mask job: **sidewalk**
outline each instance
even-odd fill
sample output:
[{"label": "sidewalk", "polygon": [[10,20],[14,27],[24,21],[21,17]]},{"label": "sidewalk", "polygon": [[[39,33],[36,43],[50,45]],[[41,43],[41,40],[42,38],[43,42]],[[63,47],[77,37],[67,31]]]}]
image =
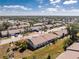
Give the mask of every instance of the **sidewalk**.
[{"label": "sidewalk", "polygon": [[66,51],[59,55],[56,59],[79,59],[79,43],[74,43],[69,47],[68,47]]}]

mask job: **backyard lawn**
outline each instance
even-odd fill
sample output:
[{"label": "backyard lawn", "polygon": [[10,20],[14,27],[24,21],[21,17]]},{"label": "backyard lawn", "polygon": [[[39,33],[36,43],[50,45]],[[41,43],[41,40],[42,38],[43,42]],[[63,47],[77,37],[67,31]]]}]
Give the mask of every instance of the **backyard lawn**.
[{"label": "backyard lawn", "polygon": [[56,57],[64,51],[63,47],[66,40],[70,38],[69,37],[68,35],[67,37],[65,37],[62,39],[57,40],[56,44],[53,44],[49,46],[49,45],[46,46],[35,51],[29,56],[28,55],[27,59],[32,59],[34,57],[37,59],[46,59],[49,54],[51,57],[51,59],[56,59]]},{"label": "backyard lawn", "polygon": [[[69,36],[67,36],[61,39],[58,39],[56,43],[54,44],[50,44],[49,46],[49,44],[45,46],[34,51],[32,51],[28,49],[27,49],[22,53],[21,54],[18,50],[14,52],[14,56],[16,56],[13,58],[17,59],[21,58],[30,59],[36,58],[37,59],[46,59],[48,56],[49,54],[51,57],[51,59],[56,59],[56,57],[64,51],[63,47],[66,40],[69,39]],[[1,46],[0,47],[0,59],[4,59],[1,57],[6,56],[6,51],[9,46],[9,44]]]}]

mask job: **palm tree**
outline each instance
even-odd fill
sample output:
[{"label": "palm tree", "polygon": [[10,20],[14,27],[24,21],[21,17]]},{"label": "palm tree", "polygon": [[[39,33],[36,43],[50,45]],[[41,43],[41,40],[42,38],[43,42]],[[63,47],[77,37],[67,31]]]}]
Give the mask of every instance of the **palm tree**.
[{"label": "palm tree", "polygon": [[8,29],[8,27],[12,25],[11,23],[7,22],[3,22],[2,26],[6,29],[4,30]]}]

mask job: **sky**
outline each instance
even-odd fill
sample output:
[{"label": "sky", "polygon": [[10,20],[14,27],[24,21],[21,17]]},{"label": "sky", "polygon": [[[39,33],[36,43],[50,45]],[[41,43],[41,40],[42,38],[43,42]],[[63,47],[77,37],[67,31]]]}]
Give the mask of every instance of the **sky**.
[{"label": "sky", "polygon": [[0,15],[51,15],[54,16],[52,15],[57,16],[79,16],[79,0],[0,0]]}]

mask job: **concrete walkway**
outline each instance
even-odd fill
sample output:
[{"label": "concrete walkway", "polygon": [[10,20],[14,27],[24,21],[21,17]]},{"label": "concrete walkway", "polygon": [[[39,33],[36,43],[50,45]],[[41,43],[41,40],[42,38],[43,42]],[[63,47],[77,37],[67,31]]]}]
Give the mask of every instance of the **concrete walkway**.
[{"label": "concrete walkway", "polygon": [[75,43],[73,44],[69,47],[68,47],[66,51],[59,55],[56,59],[79,59],[79,43]]}]

